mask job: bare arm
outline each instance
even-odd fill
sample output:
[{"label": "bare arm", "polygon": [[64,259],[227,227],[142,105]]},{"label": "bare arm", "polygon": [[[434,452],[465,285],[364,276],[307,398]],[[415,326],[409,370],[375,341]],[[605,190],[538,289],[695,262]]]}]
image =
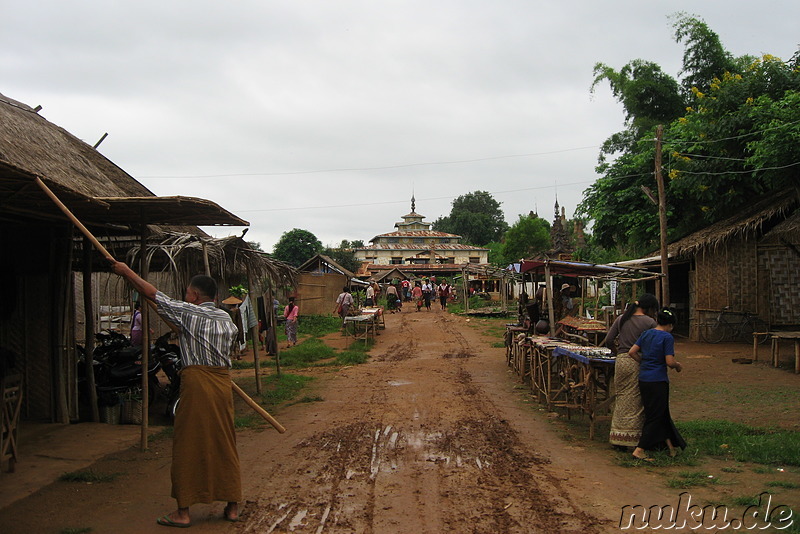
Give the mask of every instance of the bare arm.
[{"label": "bare arm", "polygon": [[629,353],[628,353],[630,357],[636,361],[636,362],[641,363],[641,358],[640,347],[636,344],[635,344],[630,348]]},{"label": "bare arm", "polygon": [[144,297],[152,301],[155,300],[157,290],[156,287],[143,279],[132,270],[128,265],[123,262],[111,261],[111,267],[114,273],[124,278]]},{"label": "bare arm", "polygon": [[678,372],[682,372],[682,365],[676,360],[674,355],[666,355],[665,357],[666,365],[674,369]]}]

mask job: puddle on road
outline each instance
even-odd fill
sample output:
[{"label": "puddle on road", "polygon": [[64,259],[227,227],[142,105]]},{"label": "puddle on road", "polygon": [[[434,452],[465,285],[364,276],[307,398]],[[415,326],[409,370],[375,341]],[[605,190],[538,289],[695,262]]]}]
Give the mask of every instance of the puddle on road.
[{"label": "puddle on road", "polygon": [[390,380],[386,382],[389,384],[387,385],[394,386],[398,386],[409,385],[413,383],[414,382],[403,380]]}]

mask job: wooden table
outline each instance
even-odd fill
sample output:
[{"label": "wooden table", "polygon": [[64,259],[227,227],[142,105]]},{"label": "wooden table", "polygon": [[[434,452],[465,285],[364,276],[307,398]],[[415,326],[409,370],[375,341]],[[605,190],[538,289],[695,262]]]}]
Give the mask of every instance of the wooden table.
[{"label": "wooden table", "polygon": [[772,363],[773,367],[778,367],[779,363],[779,344],[781,340],[792,340],[794,345],[795,367],[795,374],[800,374],[800,331],[778,331],[769,333],[772,341]]},{"label": "wooden table", "polygon": [[[604,338],[607,333],[607,328],[605,323],[597,320],[574,316],[567,316],[558,321],[559,331],[573,341],[577,341],[586,344],[590,344],[596,346]],[[557,337],[560,337],[557,332]]]},{"label": "wooden table", "polygon": [[559,379],[559,389],[552,393],[550,404],[567,408],[568,418],[572,409],[580,410],[589,416],[589,439],[594,439],[596,421],[612,419],[609,410],[614,399],[612,388],[615,362],[615,358],[593,358],[574,353],[561,347],[556,347],[553,351],[553,355],[558,371],[556,375]]},{"label": "wooden table", "polygon": [[346,316],[344,320],[345,330],[345,335],[350,336],[350,329],[352,326],[352,334],[355,339],[363,339],[367,344],[370,337],[374,338],[377,334],[377,320],[375,314],[360,314],[362,315],[350,316]]},{"label": "wooden table", "polygon": [[374,319],[376,328],[385,330],[385,324],[384,311],[383,307],[371,307],[369,308],[364,308],[361,310],[361,314],[368,315],[372,315],[376,318]]},{"label": "wooden table", "polygon": [[515,370],[518,374],[522,375],[524,381],[524,373],[522,373],[521,355],[525,349],[519,344],[525,341],[518,340],[519,334],[524,334],[528,331],[525,327],[514,325],[506,325],[506,332],[504,336],[504,344],[506,348],[506,357],[507,365]]}]

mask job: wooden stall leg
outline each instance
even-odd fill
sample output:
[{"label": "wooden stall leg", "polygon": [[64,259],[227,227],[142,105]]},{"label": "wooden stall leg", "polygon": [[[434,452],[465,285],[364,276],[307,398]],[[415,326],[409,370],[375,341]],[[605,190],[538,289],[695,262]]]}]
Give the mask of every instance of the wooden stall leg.
[{"label": "wooden stall leg", "polygon": [[779,357],[778,352],[778,338],[773,336],[772,339],[771,351],[772,367],[778,367],[778,361]]},{"label": "wooden stall leg", "polygon": [[795,374],[800,374],[800,340],[796,339],[794,341],[795,369]]}]

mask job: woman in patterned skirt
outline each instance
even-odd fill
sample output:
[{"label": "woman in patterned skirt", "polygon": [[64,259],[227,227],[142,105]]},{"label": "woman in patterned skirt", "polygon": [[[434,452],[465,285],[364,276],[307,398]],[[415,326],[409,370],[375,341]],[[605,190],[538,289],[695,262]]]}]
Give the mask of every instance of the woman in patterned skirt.
[{"label": "woman in patterned skirt", "polygon": [[615,320],[602,344],[616,351],[614,384],[615,388],[615,400],[609,440],[612,445],[620,447],[636,447],[640,438],[644,421],[644,412],[639,389],[639,363],[629,356],[628,352],[635,343],[641,333],[656,326],[656,322],[653,318],[659,307],[658,301],[654,295],[645,293],[636,301],[628,306],[625,312]]}]

